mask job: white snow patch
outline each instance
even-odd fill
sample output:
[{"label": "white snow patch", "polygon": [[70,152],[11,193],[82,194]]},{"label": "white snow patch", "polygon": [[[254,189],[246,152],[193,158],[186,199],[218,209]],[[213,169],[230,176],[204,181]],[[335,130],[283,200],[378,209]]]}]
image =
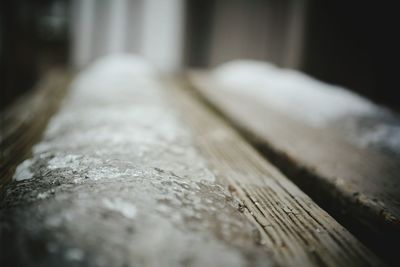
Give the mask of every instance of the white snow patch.
[{"label": "white snow patch", "polygon": [[52,170],[62,168],[69,168],[76,169],[78,168],[81,156],[68,154],[70,155],[63,155],[57,156],[51,159],[48,163],[48,168]]},{"label": "white snow patch", "polygon": [[84,256],[84,255],[83,251],[77,248],[71,248],[66,251],[65,256],[66,259],[72,261],[79,261],[83,260]]},{"label": "white snow patch", "polygon": [[32,159],[28,159],[24,161],[17,167],[13,177],[13,180],[17,181],[28,180],[32,178],[33,177],[33,173],[30,170],[30,168],[32,164]]},{"label": "white snow patch", "polygon": [[388,125],[380,124],[382,125],[377,125],[371,129],[364,132],[360,134],[359,138],[356,138],[356,141],[360,142],[360,145],[365,146],[372,144],[378,144],[386,148],[390,148],[394,151],[400,152],[400,126],[396,125]]},{"label": "white snow patch", "polygon": [[377,111],[377,107],[367,100],[341,87],[327,84],[312,78],[296,70],[282,69],[268,63],[248,60],[238,60],[223,64],[214,71],[213,76],[217,81],[221,85],[222,89],[235,91],[260,100],[270,107],[301,121],[317,127],[320,126],[325,126],[330,122],[339,118],[350,115],[364,115],[373,114]]},{"label": "white snow patch", "polygon": [[132,55],[113,55],[98,60],[94,64],[75,79],[72,85],[72,96],[75,101],[82,99],[93,99],[107,97],[105,98],[117,99],[124,96],[131,95],[137,91],[143,91],[145,92],[155,87],[158,87],[158,75],[155,69],[145,60],[139,57]]},{"label": "white snow patch", "polygon": [[[200,175],[191,179],[215,181],[215,177],[209,172],[203,158],[193,147],[191,133],[181,120],[175,108],[166,101],[164,93],[165,89],[154,70],[149,69],[145,63],[135,57],[127,58],[116,56],[101,60],[86,71],[80,74],[74,84],[69,96],[58,114],[53,117],[47,128],[44,141],[34,147],[34,154],[53,152],[58,152],[63,155],[58,155],[48,162],[49,169],[70,168],[79,171],[86,166],[90,166],[87,171],[88,177],[94,180],[119,177],[129,175],[107,165],[103,167],[101,162],[92,162],[88,159],[94,152],[97,158],[124,157],[140,166],[156,166],[168,170],[173,170],[178,175],[183,176],[187,173],[194,172]],[[75,179],[76,184],[82,182]],[[72,154],[86,155],[76,156]]]},{"label": "white snow patch", "polygon": [[47,192],[42,192],[44,193],[39,193],[37,196],[38,199],[47,199],[45,198],[49,197],[49,193]]},{"label": "white snow patch", "polygon": [[93,65],[84,73],[97,73],[95,74],[105,73],[112,76],[114,74],[121,76],[129,75],[127,76],[136,75],[135,79],[142,78],[148,78],[153,79],[157,76],[157,72],[155,68],[148,61],[142,57],[136,55],[130,54],[125,54],[115,54],[103,57],[94,62]]},{"label": "white snow patch", "polygon": [[105,207],[112,210],[116,211],[120,213],[127,218],[132,219],[134,218],[137,212],[137,210],[135,206],[134,205],[119,198],[115,198],[111,199],[108,198],[104,198],[102,202]]}]

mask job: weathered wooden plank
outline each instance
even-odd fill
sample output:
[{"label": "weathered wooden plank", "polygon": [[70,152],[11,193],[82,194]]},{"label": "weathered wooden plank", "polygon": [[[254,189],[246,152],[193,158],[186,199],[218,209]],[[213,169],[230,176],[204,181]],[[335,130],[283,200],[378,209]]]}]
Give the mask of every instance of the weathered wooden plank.
[{"label": "weathered wooden plank", "polygon": [[214,266],[380,266],[379,260],[340,225],[259,155],[223,121],[183,91],[172,85],[169,91],[153,71],[140,60],[125,57],[104,61],[82,74],[74,83],[60,111],[52,118],[41,142],[34,147],[33,157],[20,165],[0,204],[0,264],[10,266]]},{"label": "weathered wooden plank", "polygon": [[242,202],[241,210],[257,225],[261,234],[259,242],[272,253],[281,266],[347,266],[375,264],[380,264],[374,259],[370,259],[372,253],[365,249],[351,234],[324,211],[320,208],[272,165],[261,156],[231,128],[227,124],[221,117],[217,116],[188,93],[178,92],[174,96],[176,106],[180,106],[183,112],[185,121],[192,128],[197,146],[207,159],[209,164],[221,183],[226,184],[233,195],[238,197]]},{"label": "weathered wooden plank", "polygon": [[38,85],[12,105],[0,113],[0,192],[2,192],[4,187],[11,179],[17,165],[23,160],[30,156],[32,145],[39,141],[41,135],[45,128],[50,117],[57,109],[61,100],[66,92],[71,76],[69,72],[63,69],[55,69],[45,74]]},{"label": "weathered wooden plank", "polygon": [[[381,141],[365,148],[353,141],[355,135],[351,129],[339,126],[353,121],[356,126],[366,112],[352,113],[327,120],[324,115],[312,114],[313,118],[324,119],[324,125],[309,123],[304,114],[289,115],[278,105],[300,105],[294,109],[298,113],[312,110],[312,108],[304,108],[304,102],[289,103],[298,96],[277,94],[278,100],[270,100],[283,103],[273,104],[265,100],[252,86],[261,86],[256,80],[252,82],[245,79],[240,83],[225,83],[215,74],[203,72],[191,72],[190,79],[202,96],[216,108],[260,150],[271,159],[297,184],[331,212],[362,239],[390,261],[395,259],[396,249],[394,245],[400,238],[400,183],[399,179],[400,165],[396,152],[398,148],[386,146]],[[371,109],[369,119],[376,115],[375,123],[383,116],[383,111],[379,113]],[[263,84],[259,90],[269,90]],[[308,105],[312,105],[312,94],[311,96]],[[304,85],[299,84],[299,91]],[[289,81],[281,80],[282,84]],[[322,106],[322,102],[315,106]],[[349,133],[350,138],[344,136]]]},{"label": "weathered wooden plank", "polygon": [[0,266],[275,266],[274,258],[255,242],[257,235],[256,227],[237,209],[239,204],[215,179],[214,174],[207,168],[205,160],[194,147],[189,129],[179,120],[176,108],[165,99],[165,90],[153,70],[140,60],[121,57],[99,63],[76,79],[61,109],[51,120],[43,138],[33,149],[33,157],[23,162],[19,167],[1,202],[0,215]]}]

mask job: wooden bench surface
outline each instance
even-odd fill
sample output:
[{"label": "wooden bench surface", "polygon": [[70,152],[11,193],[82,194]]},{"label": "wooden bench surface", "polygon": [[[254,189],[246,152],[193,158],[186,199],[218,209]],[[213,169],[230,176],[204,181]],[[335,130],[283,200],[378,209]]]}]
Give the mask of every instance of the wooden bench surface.
[{"label": "wooden bench surface", "polygon": [[197,100],[195,96],[183,89],[183,83],[161,80],[145,65],[136,59],[125,58],[103,62],[84,72],[75,80],[59,112],[53,116],[41,141],[33,147],[33,156],[19,165],[11,183],[6,188],[0,203],[0,262],[2,266],[128,266],[132,265],[149,266],[380,266],[380,260],[257,152],[222,119]]},{"label": "wooden bench surface", "polygon": [[[213,73],[204,71],[192,71],[189,75],[189,79],[199,95],[215,109],[219,112],[251,142],[257,149],[263,153],[298,185],[338,218],[356,234],[385,257],[394,259],[397,253],[395,243],[400,239],[400,182],[399,178],[400,170],[400,164],[397,147],[382,146],[378,139],[373,146],[364,147],[354,140],[354,132],[368,131],[359,128],[346,135],[353,130],[339,126],[347,123],[351,119],[357,123],[361,120],[361,116],[352,118],[346,117],[336,118],[332,123],[318,127],[313,126],[305,119],[293,114],[287,113],[267,101],[254,90],[247,89],[255,85],[250,82],[239,84],[224,82]],[[390,115],[378,114],[372,119],[376,124],[383,115],[387,119]],[[290,95],[276,101],[291,102]],[[235,90],[227,88],[237,86]],[[308,104],[313,105],[311,100]],[[300,105],[305,103],[296,103]]]}]

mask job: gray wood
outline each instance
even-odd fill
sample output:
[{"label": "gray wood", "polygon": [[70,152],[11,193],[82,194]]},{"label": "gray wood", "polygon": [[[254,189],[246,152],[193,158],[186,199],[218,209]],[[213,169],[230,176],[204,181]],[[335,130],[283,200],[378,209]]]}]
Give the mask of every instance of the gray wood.
[{"label": "gray wood", "polygon": [[140,62],[127,59],[100,63],[75,79],[60,110],[51,120],[42,139],[33,149],[33,156],[20,164],[13,177],[14,181],[6,189],[0,203],[0,266],[275,266],[274,260],[267,251],[257,244],[257,228],[238,210],[239,202],[215,180],[215,175],[207,168],[205,160],[194,147],[189,129],[178,118],[178,110],[165,99],[164,89],[156,75]]},{"label": "gray wood", "polygon": [[231,193],[242,201],[241,209],[257,226],[261,234],[259,243],[271,251],[281,266],[337,266],[372,265],[379,264],[376,260],[370,258],[373,254],[362,245],[344,228],[319,207],[271,164],[261,156],[220,117],[216,115],[198,101],[194,100],[196,96],[183,94],[174,96],[178,106],[182,106],[182,110],[189,111],[184,113],[185,121],[193,130],[197,146],[203,154],[207,158],[211,168],[228,188]]},{"label": "gray wood", "polygon": [[0,203],[0,264],[4,266],[246,266],[380,266],[381,262],[340,225],[263,158],[222,120],[181,89],[180,85],[161,82],[156,75],[137,62],[125,59],[121,61],[106,61],[86,71],[76,79],[60,110],[51,120],[42,139],[34,148],[32,157],[20,164]]},{"label": "gray wood", "polygon": [[278,166],[284,172],[304,190],[339,219],[362,239],[390,261],[395,259],[397,253],[395,244],[400,238],[400,183],[399,179],[400,167],[398,157],[389,151],[359,146],[350,139],[346,139],[342,129],[337,127],[341,122],[335,121],[336,126],[332,124],[324,128],[316,128],[294,119],[268,105],[255,94],[252,98],[249,94],[225,90],[210,72],[195,71],[190,73],[190,80],[199,94],[244,134],[247,139]]}]

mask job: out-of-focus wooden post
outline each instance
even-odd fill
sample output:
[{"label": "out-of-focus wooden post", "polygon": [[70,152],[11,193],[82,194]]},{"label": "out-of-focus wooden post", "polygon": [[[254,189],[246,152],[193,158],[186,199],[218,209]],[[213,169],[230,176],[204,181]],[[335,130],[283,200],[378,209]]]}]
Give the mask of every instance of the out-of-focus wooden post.
[{"label": "out-of-focus wooden post", "polygon": [[90,62],[92,53],[91,52],[93,48],[93,35],[94,27],[95,5],[95,0],[91,0],[79,1],[74,0],[72,3],[71,14],[72,14],[71,25],[71,60],[72,65],[77,68],[82,68]]},{"label": "out-of-focus wooden post", "polygon": [[180,68],[182,64],[183,48],[183,19],[184,15],[183,0],[167,0],[163,1],[153,0],[142,0],[130,1],[126,0],[104,1],[97,1],[93,0],[79,1],[74,0],[72,4],[72,23],[71,27],[72,51],[72,65],[78,68],[82,68],[95,59],[105,55],[121,53],[136,53],[142,55],[163,71],[173,71]]},{"label": "out-of-focus wooden post", "polygon": [[143,56],[150,60],[159,68],[166,71],[172,71],[180,68],[182,64],[183,50],[183,30],[184,4],[182,0],[166,0],[162,1],[156,0],[148,0],[143,2],[144,6],[143,33],[141,41],[141,52]]}]

